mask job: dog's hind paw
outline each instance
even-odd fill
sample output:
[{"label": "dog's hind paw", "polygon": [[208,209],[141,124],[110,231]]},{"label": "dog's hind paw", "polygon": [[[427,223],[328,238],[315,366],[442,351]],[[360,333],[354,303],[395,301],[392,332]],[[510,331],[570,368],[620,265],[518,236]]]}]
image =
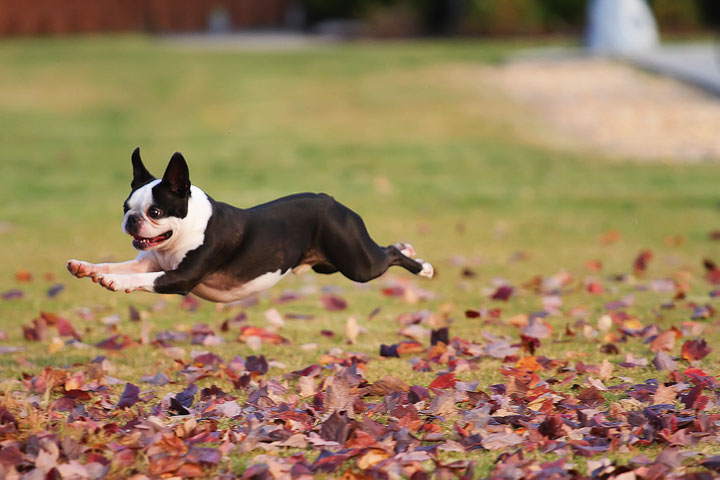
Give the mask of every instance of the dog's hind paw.
[{"label": "dog's hind paw", "polygon": [[428,262],[426,262],[421,259],[416,259],[416,261],[420,263],[422,266],[422,270],[417,275],[422,276],[428,278],[433,278],[435,274],[434,269],[434,267]]}]

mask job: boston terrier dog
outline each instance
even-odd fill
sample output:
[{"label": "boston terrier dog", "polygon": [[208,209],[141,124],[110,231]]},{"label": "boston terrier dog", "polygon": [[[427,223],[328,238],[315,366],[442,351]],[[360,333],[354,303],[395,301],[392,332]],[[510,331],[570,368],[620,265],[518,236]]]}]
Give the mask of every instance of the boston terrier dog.
[{"label": "boston terrier dog", "polygon": [[414,258],[413,246],[402,243],[382,248],[371,239],[360,216],[326,194],[300,193],[247,209],[242,209],[216,201],[190,182],[187,163],[180,153],[174,153],[161,180],[147,172],[137,147],[132,154],[133,177],[130,194],[124,204],[123,230],[133,237],[133,246],[140,251],[136,259],[124,262],[95,264],[76,260],[67,261],[67,269],[78,278],[89,277],[111,291],[144,291],[168,294],[194,294],[209,301],[222,302],[235,301],[269,288],[290,272],[299,273],[311,269],[320,274],[341,273],[355,282],[366,282],[383,274],[390,266],[398,265],[415,274],[432,279],[435,271],[430,263]]}]

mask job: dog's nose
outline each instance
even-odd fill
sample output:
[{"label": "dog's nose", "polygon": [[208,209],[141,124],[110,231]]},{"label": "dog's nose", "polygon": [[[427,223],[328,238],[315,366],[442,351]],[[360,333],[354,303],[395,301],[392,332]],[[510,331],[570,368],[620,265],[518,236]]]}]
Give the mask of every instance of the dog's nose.
[{"label": "dog's nose", "polygon": [[133,215],[129,215],[126,222],[129,227],[134,226],[140,221],[139,216],[136,214],[131,214]]},{"label": "dog's nose", "polygon": [[127,232],[132,234],[137,233],[137,230],[141,221],[140,215],[136,214],[132,214],[127,217],[125,224],[125,228]]}]

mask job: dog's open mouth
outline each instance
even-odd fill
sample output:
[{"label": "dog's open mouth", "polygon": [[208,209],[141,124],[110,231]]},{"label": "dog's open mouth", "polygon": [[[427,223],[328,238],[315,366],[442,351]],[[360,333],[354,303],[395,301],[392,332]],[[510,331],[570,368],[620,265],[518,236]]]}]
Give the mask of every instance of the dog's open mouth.
[{"label": "dog's open mouth", "polygon": [[132,235],[134,239],[133,242],[133,246],[139,250],[143,250],[155,247],[162,243],[168,239],[172,236],[172,231],[168,231],[153,238],[142,237],[137,235]]}]

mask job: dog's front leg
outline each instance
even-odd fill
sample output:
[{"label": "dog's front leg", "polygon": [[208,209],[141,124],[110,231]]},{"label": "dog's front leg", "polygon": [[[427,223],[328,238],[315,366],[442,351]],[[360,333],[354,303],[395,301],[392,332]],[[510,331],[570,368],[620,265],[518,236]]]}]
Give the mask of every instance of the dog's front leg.
[{"label": "dog's front leg", "polygon": [[179,294],[184,295],[188,293],[200,283],[205,271],[199,266],[206,264],[206,257],[197,255],[192,255],[184,259],[175,270],[124,274],[117,274],[113,273],[98,275],[98,282],[107,289],[114,291],[145,291],[164,294]]},{"label": "dog's front leg", "polygon": [[114,291],[124,291],[127,293],[134,291],[139,291],[156,292],[154,287],[156,279],[165,275],[167,272],[158,272],[135,273],[125,274],[116,274],[114,273],[102,274],[97,277],[98,283],[109,290]]},{"label": "dog's front leg", "polygon": [[92,277],[93,281],[97,282],[100,275],[111,274],[126,274],[152,272],[160,270],[155,261],[153,261],[151,257],[141,252],[136,259],[124,262],[116,263],[105,263],[95,264],[83,261],[72,259],[67,262],[67,269],[73,275],[79,278],[88,277]]}]

